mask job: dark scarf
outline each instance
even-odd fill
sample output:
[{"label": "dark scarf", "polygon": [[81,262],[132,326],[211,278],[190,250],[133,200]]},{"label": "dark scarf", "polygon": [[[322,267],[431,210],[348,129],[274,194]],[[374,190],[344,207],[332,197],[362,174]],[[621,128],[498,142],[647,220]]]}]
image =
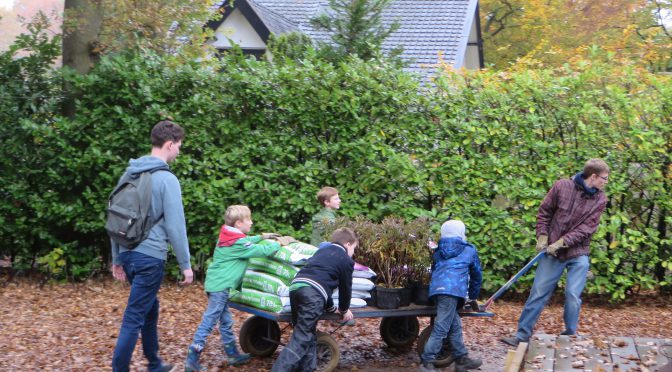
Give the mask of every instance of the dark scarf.
[{"label": "dark scarf", "polygon": [[589,188],[585,183],[584,175],[583,172],[578,172],[573,178],[575,184],[579,186],[588,197],[592,197],[594,195],[599,191],[598,189],[593,187]]}]

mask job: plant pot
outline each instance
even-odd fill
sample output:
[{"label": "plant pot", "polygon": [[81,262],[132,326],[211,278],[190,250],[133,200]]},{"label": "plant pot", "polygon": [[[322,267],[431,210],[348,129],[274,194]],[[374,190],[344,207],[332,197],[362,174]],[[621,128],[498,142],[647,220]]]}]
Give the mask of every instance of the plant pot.
[{"label": "plant pot", "polygon": [[370,291],[371,297],[367,299],[365,299],[365,301],[367,306],[376,307],[377,303],[376,305],[377,296],[376,293],[376,289],[375,287]]},{"label": "plant pot", "polygon": [[401,298],[401,288],[388,288],[377,286],[376,289],[376,307],[383,309],[396,309],[399,307]]},{"label": "plant pot", "polygon": [[429,298],[429,285],[422,285],[414,288],[413,295],[413,302],[417,305],[421,305],[425,306],[429,305],[433,305],[433,300]]},{"label": "plant pot", "polygon": [[413,294],[413,288],[409,287],[403,287],[405,288],[401,288],[400,295],[400,305],[398,305],[402,307],[406,306],[409,306],[411,302]]}]

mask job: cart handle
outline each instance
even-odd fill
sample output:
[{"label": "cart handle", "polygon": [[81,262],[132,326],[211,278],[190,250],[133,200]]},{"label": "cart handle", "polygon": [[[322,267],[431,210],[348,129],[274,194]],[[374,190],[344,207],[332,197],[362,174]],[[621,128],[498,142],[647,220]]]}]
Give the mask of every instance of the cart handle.
[{"label": "cart handle", "polygon": [[483,311],[487,311],[488,307],[498,298],[519,279],[523,275],[545,254],[545,250],[540,252],[530,261],[516,274],[488,299],[485,303],[483,307]]}]

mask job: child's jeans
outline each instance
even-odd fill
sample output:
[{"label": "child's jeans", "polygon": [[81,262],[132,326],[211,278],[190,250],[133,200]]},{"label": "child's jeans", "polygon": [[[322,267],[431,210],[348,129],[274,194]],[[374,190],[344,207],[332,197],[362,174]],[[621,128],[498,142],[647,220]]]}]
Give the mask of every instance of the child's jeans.
[{"label": "child's jeans", "polygon": [[457,306],[460,298],[448,295],[437,295],[435,299],[437,308],[437,314],[434,321],[432,332],[425,345],[421,358],[422,362],[434,362],[436,358],[443,346],[443,342],[447,336],[452,351],[453,357],[457,359],[468,354],[463,342],[461,320],[457,311]]},{"label": "child's jeans", "polygon": [[324,312],[325,299],[315,288],[308,286],[290,292],[290,300],[292,311],[292,322],[295,326],[289,342],[273,365],[272,372],[313,371],[317,368],[316,346],[317,342],[316,329],[317,323],[319,319]]},{"label": "child's jeans", "polygon": [[235,343],[235,337],[232,331],[233,322],[231,313],[228,308],[229,294],[228,290],[214,292],[208,292],[208,307],[203,315],[202,320],[194,336],[192,345],[197,346],[200,350],[205,346],[206,340],[214,328],[219,320],[219,326],[222,344],[226,345],[230,343]]}]

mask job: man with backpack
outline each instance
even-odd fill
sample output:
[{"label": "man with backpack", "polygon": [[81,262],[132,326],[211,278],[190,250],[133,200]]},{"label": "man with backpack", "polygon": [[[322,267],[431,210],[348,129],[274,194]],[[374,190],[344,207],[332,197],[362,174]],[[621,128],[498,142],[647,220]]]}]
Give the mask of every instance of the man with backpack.
[{"label": "man with backpack", "polygon": [[[178,124],[165,120],[155,125],[151,133],[152,149],[150,155],[130,160],[129,166],[111,195],[106,228],[111,238],[113,266],[112,271],[115,280],[129,281],[131,287],[112,361],[113,371],[128,371],[131,359],[138,337],[141,332],[143,351],[148,361],[149,372],[172,370],[173,366],[162,362],[158,354],[158,338],[157,327],[159,312],[158,292],[162,281],[169,242],[185,277],[181,284],[190,284],[193,279],[180,184],[175,175],[169,170],[168,165],[178,156],[185,132]],[[148,204],[146,198],[150,193],[152,198]]]}]

